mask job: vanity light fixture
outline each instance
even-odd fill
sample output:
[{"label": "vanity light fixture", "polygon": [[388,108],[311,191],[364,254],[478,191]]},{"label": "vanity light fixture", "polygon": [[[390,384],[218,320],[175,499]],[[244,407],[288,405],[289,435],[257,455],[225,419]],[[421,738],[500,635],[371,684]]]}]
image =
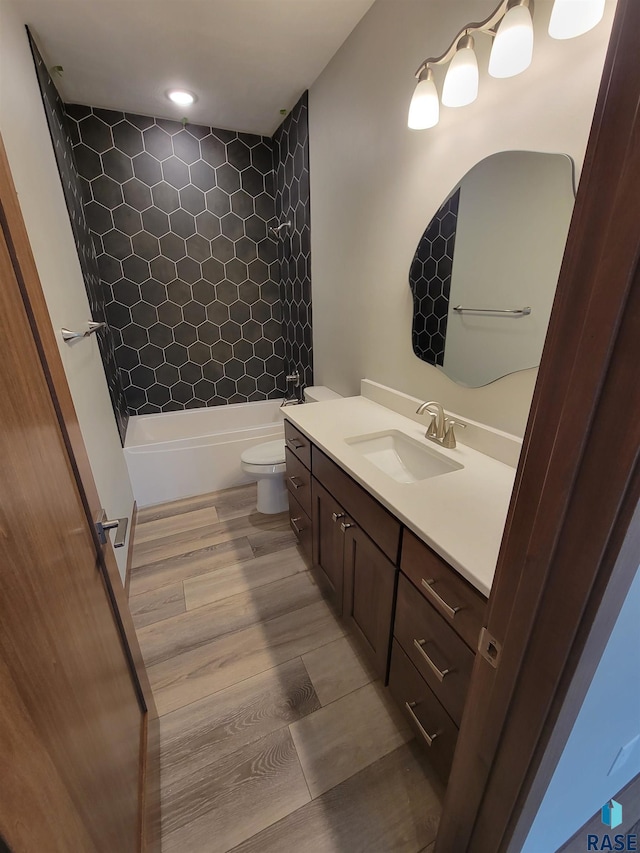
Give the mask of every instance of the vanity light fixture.
[{"label": "vanity light fixture", "polygon": [[496,78],[506,78],[518,75],[527,69],[532,62],[534,37],[531,10],[533,5],[532,0],[510,0],[505,16],[499,24],[490,55],[488,70],[489,74]]},{"label": "vanity light fixture", "polygon": [[573,38],[582,35],[595,27],[602,19],[605,8],[605,0],[555,0],[549,25],[549,34],[552,38],[561,40]]},{"label": "vanity light fixture", "polygon": [[445,106],[458,107],[472,103],[478,97],[479,73],[474,47],[474,34],[483,33],[495,39],[494,46],[497,54],[492,53],[489,70],[493,76],[506,77],[521,73],[530,65],[533,51],[533,31],[532,20],[533,0],[502,0],[489,18],[477,23],[469,23],[459,32],[446,51],[440,56],[426,59],[414,74],[418,81],[410,106],[408,124],[411,129],[423,129],[435,126],[438,122],[437,91],[433,80],[432,67],[449,64],[443,87],[442,102]]},{"label": "vanity light fixture", "polygon": [[409,128],[417,130],[431,128],[438,124],[440,108],[439,99],[431,68],[427,66],[420,73],[417,85],[410,106],[408,122]]},{"label": "vanity light fixture", "polygon": [[180,106],[189,106],[195,102],[196,96],[191,92],[184,90],[169,90],[167,93],[167,97],[174,103]]},{"label": "vanity light fixture", "polygon": [[463,107],[477,100],[479,84],[479,70],[474,48],[475,43],[472,35],[466,34],[457,42],[456,51],[448,68],[443,87],[442,96],[442,102],[445,106],[454,107]]}]

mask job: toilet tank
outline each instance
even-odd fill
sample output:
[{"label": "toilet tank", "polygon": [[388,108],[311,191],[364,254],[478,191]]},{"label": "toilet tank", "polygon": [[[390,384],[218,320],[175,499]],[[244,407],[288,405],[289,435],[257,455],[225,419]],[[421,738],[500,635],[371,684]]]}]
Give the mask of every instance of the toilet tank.
[{"label": "toilet tank", "polygon": [[342,397],[341,395],[326,386],[310,386],[304,389],[304,398],[305,402],[316,402],[334,399],[338,399]]}]

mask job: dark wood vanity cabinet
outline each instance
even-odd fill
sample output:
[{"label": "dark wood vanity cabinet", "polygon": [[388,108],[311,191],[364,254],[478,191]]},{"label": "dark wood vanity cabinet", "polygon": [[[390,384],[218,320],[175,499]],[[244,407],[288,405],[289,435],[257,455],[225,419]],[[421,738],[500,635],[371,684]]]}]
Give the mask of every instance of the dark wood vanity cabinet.
[{"label": "dark wood vanity cabinet", "polygon": [[[313,566],[337,611],[350,625],[354,634],[359,637],[363,648],[383,679],[387,675],[397,567],[380,549],[360,524],[359,520],[378,510],[370,507],[371,497],[350,479],[346,489],[342,488],[344,472],[314,447],[312,451],[312,471]],[[320,478],[334,490],[334,495],[329,492],[316,476],[316,469]],[[396,535],[399,539],[400,527],[390,515],[392,525],[397,526]],[[382,536],[389,537],[388,527]],[[388,539],[397,552],[397,540],[394,546]],[[376,504],[383,513],[387,512]]]},{"label": "dark wood vanity cabinet", "polygon": [[389,689],[429,753],[434,766],[445,782],[450,770],[487,600],[353,479],[291,424],[285,421],[287,472],[291,525],[320,582],[338,612],[349,625],[382,678],[388,678]]},{"label": "dark wood vanity cabinet", "polygon": [[311,563],[312,557],[312,531],[311,508],[312,504],[311,491],[310,454],[310,441],[289,423],[285,421],[285,453],[287,469],[286,474],[286,483],[288,491],[289,513],[290,525],[307,560]]},{"label": "dark wood vanity cabinet", "polygon": [[444,781],[448,778],[473,666],[486,606],[486,599],[413,534],[404,529],[400,564],[401,570],[395,612],[393,648],[388,686],[412,725],[433,756],[433,762]]},{"label": "dark wood vanity cabinet", "polygon": [[397,571],[395,565],[376,547],[372,540],[348,517],[344,545],[344,591],[343,616],[350,624],[355,634],[360,638],[379,674],[386,679],[389,658],[391,629]]},{"label": "dark wood vanity cabinet", "polygon": [[344,552],[345,532],[342,528],[346,518],[345,511],[335,498],[313,478],[312,485],[313,559],[313,565],[327,593],[339,615],[343,614],[344,576]]}]

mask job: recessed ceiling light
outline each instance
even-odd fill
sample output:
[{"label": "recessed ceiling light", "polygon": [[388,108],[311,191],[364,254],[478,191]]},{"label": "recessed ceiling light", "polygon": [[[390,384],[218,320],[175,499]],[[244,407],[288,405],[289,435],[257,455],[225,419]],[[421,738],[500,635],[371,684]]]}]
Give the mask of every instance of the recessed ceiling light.
[{"label": "recessed ceiling light", "polygon": [[185,90],[170,90],[166,93],[168,98],[175,103],[181,106],[188,106],[194,103],[196,99],[195,95]]}]

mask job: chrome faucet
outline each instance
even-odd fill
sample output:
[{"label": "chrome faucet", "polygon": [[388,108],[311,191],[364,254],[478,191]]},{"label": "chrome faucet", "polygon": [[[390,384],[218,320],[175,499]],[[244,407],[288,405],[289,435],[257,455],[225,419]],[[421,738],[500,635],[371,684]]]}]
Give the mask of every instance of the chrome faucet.
[{"label": "chrome faucet", "polygon": [[455,421],[445,416],[443,405],[436,401],[430,401],[421,404],[415,412],[420,415],[427,411],[431,416],[431,420],[428,428],[425,434],[425,437],[440,444],[445,448],[452,449],[456,447],[456,440],[454,432],[454,425],[464,429],[466,425]]},{"label": "chrome faucet", "polygon": [[[434,438],[439,441],[443,441],[445,434],[445,425],[446,419],[442,405],[436,401],[429,401],[421,404],[415,412],[421,415],[427,410],[432,417],[430,424],[425,436],[428,438]],[[432,411],[432,406],[436,411]]]}]

